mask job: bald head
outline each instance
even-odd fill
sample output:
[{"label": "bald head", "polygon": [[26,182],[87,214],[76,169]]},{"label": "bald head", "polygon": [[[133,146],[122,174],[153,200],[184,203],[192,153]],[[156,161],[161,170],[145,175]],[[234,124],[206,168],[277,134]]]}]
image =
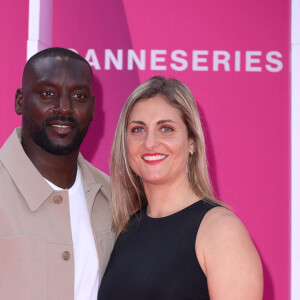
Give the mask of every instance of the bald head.
[{"label": "bald head", "polygon": [[63,48],[57,47],[51,47],[53,48],[48,48],[37,53],[30,58],[27,62],[24,68],[22,80],[22,84],[24,85],[24,78],[25,78],[28,71],[35,65],[37,61],[45,59],[50,57],[54,57],[58,60],[60,59],[65,60],[72,59],[80,61],[88,65],[89,68],[92,76],[93,76],[92,70],[89,63],[81,56],[75,52],[71,50]]}]

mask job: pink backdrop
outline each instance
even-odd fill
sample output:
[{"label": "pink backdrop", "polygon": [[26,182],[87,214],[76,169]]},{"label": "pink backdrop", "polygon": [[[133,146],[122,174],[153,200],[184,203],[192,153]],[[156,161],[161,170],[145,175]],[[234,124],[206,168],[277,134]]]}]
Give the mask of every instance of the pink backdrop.
[{"label": "pink backdrop", "polygon": [[[94,89],[97,98],[95,118],[82,148],[83,155],[95,165],[108,173],[108,160],[114,132],[120,111],[127,97],[137,85],[151,76],[159,74],[180,79],[190,87],[197,101],[205,131],[210,169],[216,193],[219,198],[232,206],[234,211],[245,224],[261,256],[264,268],[265,286],[264,299],[284,300],[289,298],[289,153],[289,86],[290,2],[285,0],[216,1],[182,0],[147,1],[133,0],[79,1],[53,0],[53,46],[60,46],[74,49],[89,60],[95,72]],[[26,58],[27,14],[28,5],[15,11],[9,4],[0,4],[11,7],[0,21],[6,47],[1,48],[1,62],[2,98],[0,146],[20,120],[13,113],[13,98],[15,90],[21,83],[21,71]],[[141,60],[139,67],[134,63],[132,71],[128,63],[131,54],[141,58],[144,52],[146,61]],[[116,56],[115,60],[109,60],[109,56]]]},{"label": "pink backdrop", "polygon": [[26,43],[28,36],[28,14],[29,4],[25,1],[10,1],[0,1],[0,11],[2,12],[0,20],[0,34],[1,38],[0,59],[0,66],[1,96],[0,101],[1,105],[0,114],[0,120],[1,124],[0,129],[0,147],[15,127],[21,124],[20,118],[14,113],[14,96],[17,88],[21,87],[21,76],[26,60]]}]

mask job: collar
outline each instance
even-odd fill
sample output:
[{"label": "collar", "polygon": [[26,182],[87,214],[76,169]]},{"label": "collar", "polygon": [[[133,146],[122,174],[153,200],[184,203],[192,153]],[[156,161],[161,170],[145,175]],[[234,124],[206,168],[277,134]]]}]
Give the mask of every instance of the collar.
[{"label": "collar", "polygon": [[[21,132],[21,128],[16,128],[0,150],[0,159],[15,183],[20,192],[23,196],[32,211],[36,211],[51,194],[55,192],[44,179],[28,157],[24,151],[20,142]],[[86,160],[85,160],[80,153],[78,159],[78,164],[82,172],[82,177],[85,193],[94,194],[95,196],[102,187],[101,183],[96,182],[95,178],[92,173]],[[89,208],[92,208],[94,197],[86,197],[90,199],[87,203]],[[109,195],[107,190],[102,193]]]}]

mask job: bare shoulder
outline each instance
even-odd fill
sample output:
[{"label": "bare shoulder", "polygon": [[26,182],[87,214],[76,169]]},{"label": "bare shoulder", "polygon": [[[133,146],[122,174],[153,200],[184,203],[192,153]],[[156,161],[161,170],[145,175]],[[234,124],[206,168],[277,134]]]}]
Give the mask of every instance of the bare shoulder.
[{"label": "bare shoulder", "polygon": [[262,267],[259,255],[245,227],[238,217],[226,208],[220,207],[215,207],[206,213],[198,232],[196,242],[196,252],[200,264],[207,277],[209,290],[211,299],[262,299],[263,281]]},{"label": "bare shoulder", "polygon": [[201,228],[206,233],[214,235],[226,234],[237,233],[238,230],[240,233],[244,233],[248,235],[246,228],[236,215],[229,210],[223,207],[215,207],[206,213],[202,221],[200,230]]}]

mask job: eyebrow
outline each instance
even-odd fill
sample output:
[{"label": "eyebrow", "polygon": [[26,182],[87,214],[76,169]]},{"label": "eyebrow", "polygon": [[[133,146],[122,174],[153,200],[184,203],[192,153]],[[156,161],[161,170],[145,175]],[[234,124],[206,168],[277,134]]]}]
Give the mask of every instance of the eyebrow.
[{"label": "eyebrow", "polygon": [[[90,86],[87,84],[78,83],[74,82],[76,83],[72,85],[71,88],[76,89],[88,89],[86,90],[90,89]],[[37,81],[37,85],[39,86],[41,85],[48,86],[52,86],[50,87],[57,85],[57,83],[55,82],[50,81],[46,80],[40,80],[42,81]]]},{"label": "eyebrow", "polygon": [[[176,122],[170,119],[162,119],[164,120],[160,120],[155,123],[158,125],[170,122],[171,123],[176,123]],[[142,125],[146,126],[146,124],[142,121],[134,120],[130,122],[129,123],[129,124],[133,123]]]},{"label": "eyebrow", "polygon": [[176,122],[170,119],[164,119],[166,120],[161,120],[157,122],[157,126],[158,125],[165,123],[170,123],[168,122],[172,123],[176,123]]}]

